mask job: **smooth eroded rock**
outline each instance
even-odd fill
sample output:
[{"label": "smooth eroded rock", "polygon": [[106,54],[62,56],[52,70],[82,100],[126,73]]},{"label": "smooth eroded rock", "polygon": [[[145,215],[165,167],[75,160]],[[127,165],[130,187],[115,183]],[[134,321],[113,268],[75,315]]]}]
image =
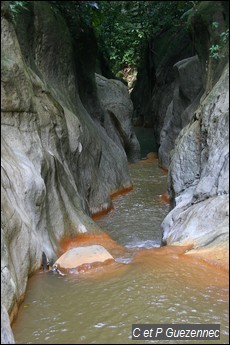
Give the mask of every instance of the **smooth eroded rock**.
[{"label": "smooth eroded rock", "polygon": [[[215,85],[210,93],[202,102],[196,113],[196,115],[191,123],[182,130],[176,141],[176,146],[171,155],[171,162],[169,170],[169,192],[172,210],[165,218],[162,224],[163,234],[162,239],[164,244],[171,245],[185,245],[189,243],[194,245],[194,249],[199,251],[203,248],[209,248],[208,259],[224,266],[228,263],[229,231],[229,66],[226,66],[220,79]],[[216,250],[226,252],[223,256],[216,255]]]},{"label": "smooth eroded rock", "polygon": [[114,259],[112,256],[103,246],[99,245],[90,245],[92,246],[88,246],[73,248],[69,250],[65,253],[57,260],[55,264],[59,265],[62,268],[68,269],[71,268],[75,268],[79,266],[84,264],[88,264],[96,262],[104,262],[109,259]]},{"label": "smooth eroded rock", "polygon": [[[89,107],[81,102],[78,88],[89,90],[88,79],[81,83],[79,77],[79,59],[87,72],[90,61],[83,59],[79,49],[75,49],[66,23],[60,14],[54,13],[48,2],[31,2],[27,10],[17,15],[17,23],[12,23],[8,2],[3,2],[4,9],[1,14],[2,79],[1,120],[1,135],[2,139],[1,152],[2,185],[1,221],[1,301],[12,320],[16,313],[17,308],[25,293],[28,277],[41,266],[42,251],[51,259],[56,259],[60,239],[86,233],[100,233],[100,227],[88,216],[111,208],[112,202],[110,194],[118,190],[132,187],[126,154],[107,134],[104,128],[87,109],[93,110],[96,102],[93,98],[96,94],[90,94],[87,101],[93,106]],[[76,43],[87,46],[87,40]]]},{"label": "smooth eroded rock", "polygon": [[127,158],[129,162],[137,162],[140,158],[140,145],[138,141],[131,121],[133,110],[133,105],[131,100],[129,96],[128,89],[121,81],[111,79],[107,79],[100,75],[96,74],[97,92],[101,103],[104,110],[104,127],[108,135],[117,145],[119,147],[125,151]]},{"label": "smooth eroded rock", "polygon": [[15,344],[14,336],[13,335],[10,325],[9,318],[6,308],[5,309],[4,305],[1,305],[1,344]]}]

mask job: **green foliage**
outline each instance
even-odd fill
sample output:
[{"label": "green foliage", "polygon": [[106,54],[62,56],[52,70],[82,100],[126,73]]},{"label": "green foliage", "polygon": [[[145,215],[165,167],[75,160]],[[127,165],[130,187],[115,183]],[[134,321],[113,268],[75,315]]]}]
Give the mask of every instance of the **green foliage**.
[{"label": "green foliage", "polygon": [[106,48],[110,57],[111,65],[114,73],[127,66],[138,66],[142,58],[144,49],[150,40],[162,32],[173,28],[175,31],[186,23],[186,19],[183,13],[189,15],[197,1],[117,1],[98,1],[99,9],[104,15],[104,20],[101,28],[99,40],[101,43],[101,50]]},{"label": "green foliage", "polygon": [[[110,61],[110,67],[115,74],[120,70],[128,66],[137,67],[141,60],[146,46],[154,36],[159,35],[160,33],[172,28],[176,31],[180,26],[185,26],[188,16],[190,15],[198,1],[48,1],[55,13],[59,12],[65,19],[71,32],[73,39],[77,40],[81,33],[93,28],[96,35],[100,50],[105,57]],[[14,17],[20,12],[27,9],[27,4],[31,1],[10,1],[10,7]]]},{"label": "green foliage", "polygon": [[227,29],[227,30],[223,32],[220,34],[220,38],[223,45],[224,43],[224,45],[228,42],[229,36],[229,29]]},{"label": "green foliage", "polygon": [[18,14],[24,11],[28,11],[28,5],[29,1],[9,1],[9,5],[11,13],[13,17],[13,20],[15,20]]},{"label": "green foliage", "polygon": [[[229,36],[229,29],[226,29],[226,30],[217,35],[217,39],[218,43],[214,44],[213,43],[209,49],[211,58],[216,60],[220,60],[220,59],[225,57],[224,50],[228,42]],[[213,30],[217,30],[219,27],[219,23],[217,22],[212,22],[212,24],[211,26]]]},{"label": "green foliage", "polygon": [[217,44],[218,45],[212,45],[209,49],[210,53],[210,57],[216,60],[218,60],[222,58],[224,56],[221,53],[221,46]]},{"label": "green foliage", "polygon": [[[172,27],[176,30],[186,22],[186,17],[192,10],[197,1],[101,1],[49,1],[55,11],[59,10],[66,19],[73,36],[76,38],[79,32],[84,31],[90,28],[93,28],[97,38],[101,52],[110,60],[110,66],[114,73],[127,66],[137,66],[141,60],[144,48],[152,37]],[[187,11],[187,15],[183,17]]]},{"label": "green foliage", "polygon": [[217,29],[219,27],[219,23],[217,22],[212,22],[212,26],[211,24],[212,29]]},{"label": "green foliage", "polygon": [[72,34],[72,36],[76,38],[80,32],[86,31],[91,28],[95,28],[98,30],[102,22],[103,18],[103,14],[98,10],[99,8],[97,2],[93,1],[47,1],[50,3],[53,10],[56,14],[57,11],[63,15],[67,22],[69,28]]}]

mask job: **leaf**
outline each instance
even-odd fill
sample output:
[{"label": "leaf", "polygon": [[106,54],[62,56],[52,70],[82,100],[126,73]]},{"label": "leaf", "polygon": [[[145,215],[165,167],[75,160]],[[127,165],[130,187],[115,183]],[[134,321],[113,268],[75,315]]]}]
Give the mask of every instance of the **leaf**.
[{"label": "leaf", "polygon": [[215,29],[219,27],[219,23],[217,22],[212,22],[212,24],[211,25],[213,29]]}]

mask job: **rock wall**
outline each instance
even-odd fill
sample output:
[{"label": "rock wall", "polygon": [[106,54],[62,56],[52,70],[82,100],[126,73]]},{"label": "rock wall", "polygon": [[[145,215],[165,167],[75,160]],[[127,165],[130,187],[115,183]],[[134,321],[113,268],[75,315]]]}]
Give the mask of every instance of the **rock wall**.
[{"label": "rock wall", "polygon": [[194,56],[177,62],[174,66],[175,81],[173,83],[173,92],[172,99],[166,111],[162,128],[160,134],[160,146],[158,151],[159,161],[159,165],[164,168],[167,169],[169,165],[169,158],[171,150],[174,148],[175,141],[182,128],[184,128],[190,121],[199,104],[200,98],[204,91],[203,87],[200,62],[197,56]]},{"label": "rock wall", "polygon": [[[129,162],[134,162],[140,159],[140,145],[136,137],[131,121],[132,121],[133,105],[129,96],[127,87],[124,84],[117,80],[109,79],[97,74],[96,76],[96,80],[98,95],[101,100],[102,105],[104,110],[104,122],[103,124],[106,131],[109,136],[121,149],[125,151]],[[119,98],[119,104],[116,102]],[[124,112],[127,115],[124,118]]]},{"label": "rock wall", "polygon": [[164,244],[183,245],[191,244],[194,248],[189,252],[198,254],[213,262],[222,264],[226,267],[228,262],[229,230],[229,67],[227,65],[223,72],[221,77],[215,85],[210,93],[203,99],[192,120],[180,133],[176,141],[175,149],[172,151],[171,162],[169,170],[169,192],[173,209],[166,217],[162,224]]},{"label": "rock wall", "polygon": [[[178,30],[169,30],[158,36],[153,38],[148,46],[143,63],[138,72],[136,84],[131,95],[134,105],[134,116],[133,121],[136,126],[153,127],[156,145],[158,149],[159,163],[162,167],[168,169],[170,156],[170,151],[174,148],[175,140],[180,132],[189,122],[200,103],[200,99],[203,93],[208,94],[221,76],[224,67],[228,61],[228,56],[229,44],[223,45],[222,36],[228,30],[228,3],[221,1],[210,2],[204,1],[196,5],[191,13],[185,29],[185,24]],[[218,47],[219,58],[212,58],[209,50],[211,46]]]},{"label": "rock wall", "polygon": [[10,325],[9,318],[6,308],[1,303],[1,344],[13,344],[15,343],[14,338]]},{"label": "rock wall", "polygon": [[151,127],[154,128],[155,140],[158,146],[160,145],[160,132],[162,128],[166,111],[168,106],[172,100],[174,87],[175,76],[173,66],[180,60],[190,57],[194,54],[192,47],[191,41],[187,32],[183,28],[176,31],[173,29],[165,32],[157,37],[153,38],[147,47],[144,56],[143,62],[138,71],[137,78],[134,88],[131,94],[131,98],[133,102],[134,106],[133,122],[137,126]]},{"label": "rock wall", "polygon": [[[201,63],[203,85],[206,93],[210,92],[212,88],[219,79],[226,64],[229,58],[229,44],[223,44],[221,36],[229,27],[229,2],[223,1],[201,1],[195,8],[188,20],[188,26],[195,50]],[[213,58],[209,49],[213,46],[217,46],[221,48],[216,51],[221,58]]]},{"label": "rock wall", "polygon": [[[138,158],[138,141],[129,139],[133,133],[129,123],[131,107],[128,92],[121,95],[120,88],[124,89],[124,85],[118,81],[114,84],[111,93],[118,91],[113,113],[119,112],[119,126],[124,129],[120,142],[112,140],[103,126],[104,116],[107,110],[98,96],[95,81],[95,75],[91,76],[91,84],[95,89],[85,104],[82,103],[84,92],[79,97],[80,81],[82,77],[77,74],[78,69],[76,63],[82,58],[81,45],[77,51],[78,42],[73,42],[65,22],[60,14],[54,12],[46,2],[30,2],[30,12],[26,11],[19,17],[16,34],[7,3],[2,1],[2,97],[1,112],[2,144],[1,148],[2,184],[1,266],[1,298],[3,306],[4,322],[2,326],[3,343],[12,343],[11,335],[8,331],[7,311],[12,321],[25,292],[28,276],[40,267],[43,250],[49,258],[55,259],[61,238],[74,236],[78,233],[91,232],[100,232],[99,228],[89,216],[111,207],[111,194],[132,186],[128,171],[127,154],[132,161]],[[85,59],[85,70],[90,62]],[[117,131],[116,120],[113,129]],[[97,105],[93,114],[93,104]],[[81,87],[86,87],[86,81]]]},{"label": "rock wall", "polygon": [[[175,245],[191,245],[194,249],[189,251],[190,254],[195,253],[211,261],[227,267],[228,258],[229,218],[228,202],[229,196],[229,146],[229,102],[228,98],[229,92],[228,72],[229,46],[228,42],[223,43],[222,37],[227,34],[229,25],[228,2],[220,1],[211,2],[203,1],[196,5],[187,23],[190,35],[189,40],[183,29],[173,35],[168,31],[160,37],[152,39],[151,48],[153,65],[150,71],[149,60],[140,71],[132,96],[134,101],[134,122],[138,125],[153,126],[155,134],[155,140],[158,146],[159,165],[169,170],[168,189],[171,204],[170,212],[162,223],[162,244]],[[209,49],[214,46],[218,46],[217,56],[213,57]],[[149,87],[149,76],[155,67],[155,73],[152,77],[153,88]],[[142,104],[141,96],[145,92]]]},{"label": "rock wall", "polygon": [[[161,145],[159,151],[159,161],[169,166],[168,190],[171,202],[171,212],[167,215],[162,224],[162,243],[172,245],[191,245],[192,249],[187,253],[197,255],[207,260],[226,268],[228,267],[229,244],[229,90],[228,43],[224,46],[218,59],[214,59],[210,54],[210,48],[212,44],[221,44],[221,33],[227,29],[228,23],[224,2],[219,1],[215,2],[201,2],[196,9],[190,19],[190,28],[194,44],[198,57],[185,60],[176,64],[177,70],[177,82],[172,103],[168,108],[161,134]],[[182,101],[190,98],[190,103],[186,108],[178,107],[182,95]],[[174,103],[177,99],[177,111],[180,122],[181,132],[173,112],[175,108]],[[186,83],[182,86],[179,75],[186,79],[186,64],[190,73]],[[217,22],[218,30],[213,29],[213,22]],[[177,134],[173,131],[178,128]],[[170,139],[174,136],[174,142]]]}]

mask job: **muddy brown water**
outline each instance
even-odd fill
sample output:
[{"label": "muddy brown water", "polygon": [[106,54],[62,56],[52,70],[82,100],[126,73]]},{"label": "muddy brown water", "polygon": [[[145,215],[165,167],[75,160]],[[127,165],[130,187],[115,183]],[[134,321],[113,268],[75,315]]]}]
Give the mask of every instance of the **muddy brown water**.
[{"label": "muddy brown water", "polygon": [[[133,191],[114,199],[114,208],[109,214],[96,221],[109,236],[103,244],[111,237],[115,242],[111,242],[112,251],[116,261],[112,264],[83,274],[60,276],[50,273],[37,272],[29,281],[25,299],[20,308],[19,314],[12,328],[17,344],[118,344],[175,343],[225,344],[229,343],[228,315],[228,278],[225,272],[195,259],[184,255],[181,248],[159,248],[161,239],[160,225],[168,210],[168,205],[159,197],[166,191],[167,175],[159,169],[157,160],[150,162],[141,162],[129,166],[134,186]],[[156,341],[132,341],[131,336],[132,324],[138,323],[149,324],[204,323],[221,324],[221,339],[217,341]],[[117,247],[112,245],[116,242]]]}]

